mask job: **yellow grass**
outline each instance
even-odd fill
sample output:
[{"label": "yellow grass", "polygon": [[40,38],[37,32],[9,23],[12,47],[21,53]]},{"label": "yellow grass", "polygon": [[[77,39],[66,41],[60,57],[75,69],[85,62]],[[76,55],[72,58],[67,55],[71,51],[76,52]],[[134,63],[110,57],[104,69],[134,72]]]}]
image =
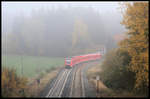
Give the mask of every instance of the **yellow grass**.
[{"label": "yellow grass", "polygon": [[30,96],[29,97],[31,96],[34,97],[38,97],[40,92],[43,90],[48,83],[50,81],[55,77],[56,77],[57,74],[59,70],[59,68],[55,69],[57,70],[51,71],[51,72],[46,74],[43,78],[40,79],[40,84],[37,83],[36,78],[34,78],[30,79],[30,82],[28,90],[29,88],[29,91]]}]

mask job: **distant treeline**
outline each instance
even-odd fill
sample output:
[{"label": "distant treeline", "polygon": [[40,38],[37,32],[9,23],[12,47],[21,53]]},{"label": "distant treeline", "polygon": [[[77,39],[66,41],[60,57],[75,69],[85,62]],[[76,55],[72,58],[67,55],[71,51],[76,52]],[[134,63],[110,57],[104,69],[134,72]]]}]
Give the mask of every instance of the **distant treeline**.
[{"label": "distant treeline", "polygon": [[[112,48],[116,47],[116,43],[113,38],[113,33],[122,33],[120,29],[116,30],[117,29],[110,29],[109,27],[113,28],[114,27],[120,28],[122,26],[119,24],[115,24],[115,21],[113,24],[113,19],[111,15],[103,15],[92,8],[76,7],[71,7],[73,8],[65,9],[50,9],[45,9],[33,10],[31,15],[29,16],[25,16],[23,15],[15,17],[11,33],[5,37],[2,43],[3,45],[3,50],[2,48],[3,53],[14,54],[18,54],[44,56],[59,56],[63,57],[73,55],[85,53],[88,49],[89,50],[93,49],[93,51],[98,50],[103,45],[105,45],[107,49],[108,50]],[[113,18],[117,18],[117,16]]]}]

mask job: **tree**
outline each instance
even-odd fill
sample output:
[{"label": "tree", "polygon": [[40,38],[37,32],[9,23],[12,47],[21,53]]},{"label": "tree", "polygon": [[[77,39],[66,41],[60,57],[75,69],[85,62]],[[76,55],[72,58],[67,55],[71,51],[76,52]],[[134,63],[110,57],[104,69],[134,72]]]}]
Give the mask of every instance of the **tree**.
[{"label": "tree", "polygon": [[[74,26],[74,30],[72,34],[72,46],[71,50],[75,49],[79,49],[77,50],[80,51],[82,50],[82,54],[83,53],[85,49],[90,48],[92,44],[92,42],[89,35],[88,30],[87,24],[85,24],[81,18],[77,18],[75,21]],[[74,53],[73,51],[72,53]]]},{"label": "tree", "polygon": [[131,57],[131,61],[129,65],[129,70],[135,73],[136,75],[136,82],[135,87],[136,89],[145,88],[145,87],[148,88],[149,84],[149,79],[148,75],[149,71],[148,64],[149,66],[148,57],[148,49],[149,51],[148,44],[148,37],[149,33],[148,28],[148,19],[149,21],[148,14],[149,16],[148,10],[148,6],[149,6],[147,2],[136,2],[132,3],[126,3],[124,4],[126,8],[124,10],[123,17],[123,21],[121,22],[128,30],[126,34],[129,36],[119,44],[123,48],[127,49],[128,52]]}]

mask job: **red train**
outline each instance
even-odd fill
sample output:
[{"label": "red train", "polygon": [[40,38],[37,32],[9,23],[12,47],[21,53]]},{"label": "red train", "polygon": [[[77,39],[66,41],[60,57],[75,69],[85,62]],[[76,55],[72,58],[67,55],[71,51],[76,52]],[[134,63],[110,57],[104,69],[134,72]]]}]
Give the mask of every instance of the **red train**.
[{"label": "red train", "polygon": [[77,56],[74,56],[69,58],[65,58],[65,64],[66,68],[70,68],[76,65],[77,64],[88,61],[96,60],[101,58],[101,56],[100,52],[97,53],[89,54]]}]

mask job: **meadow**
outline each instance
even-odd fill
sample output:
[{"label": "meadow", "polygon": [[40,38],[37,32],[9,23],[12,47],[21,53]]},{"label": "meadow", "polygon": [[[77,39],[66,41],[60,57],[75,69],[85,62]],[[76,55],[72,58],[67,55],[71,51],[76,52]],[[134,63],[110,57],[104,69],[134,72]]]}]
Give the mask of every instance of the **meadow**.
[{"label": "meadow", "polygon": [[49,70],[54,68],[56,67],[63,66],[64,64],[64,58],[58,57],[53,58],[51,57],[32,56],[28,56],[12,55],[2,55],[2,67],[7,67],[16,69],[16,71],[18,75],[22,75],[22,66],[23,68],[23,75],[27,77],[34,77],[43,72],[44,72],[49,69]]}]

